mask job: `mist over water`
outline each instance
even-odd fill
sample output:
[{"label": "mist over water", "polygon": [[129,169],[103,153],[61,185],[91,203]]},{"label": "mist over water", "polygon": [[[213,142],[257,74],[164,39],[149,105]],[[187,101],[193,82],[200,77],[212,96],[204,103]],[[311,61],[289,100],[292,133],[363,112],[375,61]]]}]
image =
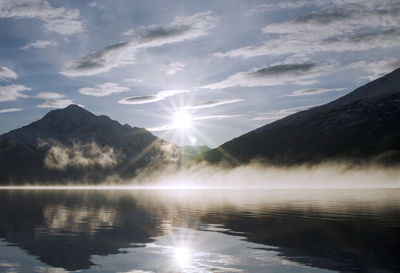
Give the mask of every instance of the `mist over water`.
[{"label": "mist over water", "polygon": [[286,167],[277,167],[269,166],[259,163],[253,163],[233,168],[227,168],[204,165],[196,165],[178,170],[159,172],[146,171],[141,177],[144,184],[164,186],[166,185],[187,187],[234,188],[345,188],[357,188],[370,187],[375,188],[400,187],[400,169],[394,167],[391,168],[373,165],[357,165],[353,166],[345,163],[329,163],[310,166]]},{"label": "mist over water", "polygon": [[38,181],[28,182],[21,186],[0,186],[0,188],[66,188],[70,187],[93,188],[121,188],[144,189],[212,189],[227,188],[231,189],[256,188],[275,189],[342,188],[400,188],[400,169],[396,166],[388,167],[372,164],[354,165],[347,163],[326,163],[315,165],[305,165],[293,167],[283,167],[269,166],[261,163],[254,162],[236,167],[229,167],[205,164],[206,163],[178,166],[174,164],[162,166],[153,166],[140,170],[135,178],[124,179],[116,175],[111,175],[104,178],[103,182],[94,183],[83,179],[79,181],[64,182],[60,183],[56,181],[48,182],[42,184]]}]

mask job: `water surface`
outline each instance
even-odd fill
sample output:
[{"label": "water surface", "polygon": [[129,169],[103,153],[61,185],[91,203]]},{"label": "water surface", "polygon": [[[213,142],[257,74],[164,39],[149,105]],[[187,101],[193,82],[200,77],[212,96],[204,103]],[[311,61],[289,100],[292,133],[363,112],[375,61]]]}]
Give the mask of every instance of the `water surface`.
[{"label": "water surface", "polygon": [[238,190],[226,191],[212,190],[33,190],[0,190],[0,272],[128,272],[132,273],[155,272],[364,272],[400,272],[400,266],[400,193],[400,189],[356,189],[330,190]]}]

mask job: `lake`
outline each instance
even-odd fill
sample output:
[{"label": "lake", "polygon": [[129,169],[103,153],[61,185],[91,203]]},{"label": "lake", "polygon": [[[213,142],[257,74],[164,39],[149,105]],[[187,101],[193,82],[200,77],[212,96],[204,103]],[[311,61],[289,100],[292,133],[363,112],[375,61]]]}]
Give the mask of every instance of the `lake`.
[{"label": "lake", "polygon": [[0,272],[122,272],[137,273],[160,272],[387,272],[400,272],[400,189],[263,190],[62,190],[0,190]]}]

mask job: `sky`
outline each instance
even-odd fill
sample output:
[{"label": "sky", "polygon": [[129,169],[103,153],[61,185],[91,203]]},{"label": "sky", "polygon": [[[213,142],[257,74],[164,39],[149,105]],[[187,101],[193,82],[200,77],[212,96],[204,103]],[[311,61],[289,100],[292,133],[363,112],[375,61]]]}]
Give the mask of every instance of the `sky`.
[{"label": "sky", "polygon": [[[0,0],[0,134],[21,127],[39,119],[51,110],[77,104],[98,115],[106,115],[124,124],[148,129],[157,136],[180,145],[205,145],[215,147],[240,135],[293,113],[326,103],[350,92],[357,87],[400,67],[400,0],[306,0],[294,1],[204,0],[200,1],[150,0],[143,1],[121,0],[98,1],[88,0]],[[187,122],[182,128],[177,123],[177,119]]]}]

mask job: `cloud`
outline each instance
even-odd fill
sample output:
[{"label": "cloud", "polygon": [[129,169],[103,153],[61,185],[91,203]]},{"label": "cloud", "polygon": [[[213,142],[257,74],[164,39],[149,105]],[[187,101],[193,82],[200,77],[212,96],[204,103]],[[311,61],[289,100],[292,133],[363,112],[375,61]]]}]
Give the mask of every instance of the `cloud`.
[{"label": "cloud", "polygon": [[[50,215],[54,217],[55,218],[59,216],[60,214],[64,215],[69,219],[73,218],[72,222],[75,223],[82,223],[82,215],[78,215],[76,214],[67,216],[68,212],[64,211],[61,207],[55,206],[50,208],[50,209],[52,213],[46,213],[49,208],[46,208],[45,213],[45,217]],[[68,273],[68,271],[67,271],[62,268],[56,268],[37,266],[34,268],[34,272],[39,273]],[[59,221],[55,221],[58,223],[50,228],[52,228],[52,230],[58,229],[57,228],[65,230],[64,228],[66,227],[58,225],[61,223]],[[50,220],[49,219],[48,223],[54,223],[54,221]],[[96,229],[96,225],[92,225],[95,226],[90,228]],[[87,219],[87,214],[85,214],[84,218]],[[95,215],[98,217],[94,219],[99,219],[99,215]],[[99,227],[101,224],[103,223],[99,223]]]},{"label": "cloud", "polygon": [[319,47],[315,47],[316,51],[334,51],[338,52],[367,50],[377,48],[387,48],[396,46],[400,45],[400,28],[391,28],[393,29],[381,30],[373,30],[361,32],[353,34],[338,35],[324,39],[320,42]]},{"label": "cloud", "polygon": [[40,104],[35,107],[42,108],[64,108],[71,104],[75,104],[74,103],[72,100],[68,99],[49,99],[47,100],[41,104]]},{"label": "cloud", "polygon": [[177,61],[174,61],[167,65],[161,65],[160,68],[163,72],[164,70],[167,75],[172,75],[177,73],[178,72],[183,70],[185,66],[185,64],[181,62]]},{"label": "cloud", "polygon": [[153,273],[155,272],[151,271],[138,270],[135,269],[130,271],[124,272],[116,272],[119,273]]},{"label": "cloud", "polygon": [[324,9],[319,11],[300,16],[292,20],[286,21],[265,26],[262,30],[269,38],[263,43],[226,51],[214,53],[215,57],[241,57],[246,58],[265,55],[300,54],[313,54],[317,52],[335,52],[358,51],[379,48],[388,48],[400,45],[400,6],[398,2],[378,1],[376,3],[360,1],[332,1],[336,4],[329,10]]},{"label": "cloud", "polygon": [[18,77],[18,76],[15,72],[8,68],[4,66],[0,66],[0,80],[9,79],[17,79]]},{"label": "cloud", "polygon": [[306,89],[296,90],[289,94],[284,96],[295,96],[293,97],[300,96],[307,96],[321,94],[329,92],[340,91],[342,91],[346,89],[344,88],[309,88],[311,89]]},{"label": "cloud", "polygon": [[208,30],[214,28],[217,22],[217,17],[210,12],[201,12],[188,17],[176,17],[171,24],[165,27],[152,27],[144,34],[127,41],[108,46],[98,51],[78,59],[69,62],[61,73],[67,76],[88,76],[108,71],[116,67],[132,64],[135,62],[135,54],[139,51],[148,48],[163,46],[163,45],[185,41],[200,37],[206,35]]},{"label": "cloud", "polygon": [[41,40],[37,40],[37,41],[30,43],[20,48],[21,50],[25,50],[29,48],[45,48],[49,46],[56,46],[57,44],[57,42],[55,41]]},{"label": "cloud", "polygon": [[63,170],[68,167],[72,167],[85,168],[97,166],[106,167],[112,167],[117,163],[118,155],[114,150],[114,149],[108,146],[100,147],[94,142],[82,144],[83,143],[73,143],[72,147],[67,147],[58,143],[48,143],[44,142],[39,144],[42,147],[50,147],[46,154],[44,162],[47,168],[52,169]]},{"label": "cloud", "polygon": [[351,68],[359,70],[364,70],[370,73],[370,75],[368,76],[362,77],[359,79],[363,80],[365,79],[371,81],[387,74],[398,68],[400,68],[400,58],[389,58],[391,59],[387,59],[375,62],[368,62],[362,61],[354,63],[349,65],[349,68]]},{"label": "cloud", "polygon": [[[266,26],[261,30],[266,34],[282,34],[286,35],[291,34],[295,34],[306,35],[308,39],[314,34],[315,38],[338,35],[350,35],[364,32],[366,30],[385,30],[394,28],[398,28],[399,17],[397,18],[400,13],[400,6],[396,6],[382,7],[370,10],[364,6],[354,7],[342,7],[329,10],[318,11],[303,15],[289,21],[285,21],[281,23],[271,24]],[[313,33],[311,32],[320,31],[317,33]]]},{"label": "cloud", "polygon": [[44,99],[58,99],[66,97],[62,94],[50,92],[42,92],[37,95],[37,98]]},{"label": "cloud", "polygon": [[27,98],[28,96],[24,94],[20,93],[22,92],[31,90],[32,89],[23,85],[19,85],[11,84],[13,85],[1,86],[0,87],[0,102],[7,101],[11,101],[15,100],[19,98]]},{"label": "cloud", "polygon": [[184,90],[175,89],[171,90],[167,90],[161,91],[154,95],[139,96],[135,96],[127,97],[122,99],[117,103],[124,104],[143,104],[155,102],[163,100],[168,97],[174,96],[174,95],[182,93],[190,92],[190,90]]},{"label": "cloud", "polygon": [[[306,25],[310,28],[319,27],[322,25],[327,25],[336,23],[340,21],[348,19],[352,17],[351,11],[339,9],[340,10],[334,10],[321,12],[317,12],[297,17],[297,18],[288,24],[292,25],[291,32],[294,24]],[[270,27],[266,26],[263,30],[264,33],[275,32],[280,33],[282,32],[281,27],[279,24]],[[283,31],[284,34],[288,31]]]},{"label": "cloud", "polygon": [[19,111],[20,111],[24,110],[20,108],[9,108],[5,109],[0,109],[0,113],[7,113]]},{"label": "cloud", "polygon": [[143,104],[155,102],[162,100],[164,99],[155,95],[149,95],[147,96],[133,96],[124,98],[118,101],[120,102],[117,103],[124,104]]},{"label": "cloud", "polygon": [[287,116],[298,112],[308,110],[318,105],[310,105],[308,106],[304,106],[286,109],[282,109],[280,110],[263,113],[260,114],[255,117],[254,116],[251,120],[259,121],[268,120],[275,120],[283,118]]},{"label": "cloud", "polygon": [[104,6],[99,4],[100,3],[94,2],[92,2],[88,4],[89,7],[94,8],[102,9],[106,8]]},{"label": "cloud", "polygon": [[85,95],[101,97],[99,96],[107,96],[113,94],[125,92],[129,90],[129,88],[127,87],[119,86],[118,84],[109,82],[108,83],[104,83],[96,86],[96,88],[87,87],[79,88],[78,92]]},{"label": "cloud", "polygon": [[136,31],[136,29],[134,28],[130,28],[130,29],[124,32],[123,31],[123,35],[129,36],[133,35]]},{"label": "cloud", "polygon": [[51,92],[40,92],[36,97],[40,99],[45,99],[45,101],[41,104],[40,104],[35,107],[42,108],[64,108],[71,104],[75,104],[72,100],[65,98],[65,95],[57,93]]},{"label": "cloud", "polygon": [[134,78],[128,78],[123,80],[125,81],[123,82],[134,83],[143,83],[143,80]]},{"label": "cloud", "polygon": [[243,115],[209,115],[207,116],[201,116],[193,118],[193,120],[203,120],[220,119],[225,119],[241,117]]},{"label": "cloud", "polygon": [[263,4],[257,5],[250,9],[246,12],[246,15],[250,16],[255,14],[260,13],[271,11],[281,10],[286,9],[295,9],[307,6],[313,5],[313,1],[299,1],[295,2],[285,2],[275,3]]},{"label": "cloud", "polygon": [[232,99],[228,100],[211,100],[195,104],[188,106],[182,108],[186,109],[197,109],[213,107],[222,105],[236,103],[244,101],[244,99]]},{"label": "cloud", "polygon": [[236,86],[248,87],[263,86],[270,86],[286,84],[300,83],[305,80],[318,76],[320,71],[324,70],[325,68],[312,63],[295,63],[291,64],[279,64],[261,68],[255,68],[245,72],[239,72],[222,81],[214,83],[202,87],[200,88],[217,89],[221,89]]},{"label": "cloud", "polygon": [[82,31],[82,24],[79,20],[79,10],[62,7],[54,8],[45,0],[37,0],[33,1],[29,0],[2,0],[0,3],[0,18],[10,18],[33,19],[41,20],[44,24],[44,28],[48,31],[57,33],[63,35],[71,35]]},{"label": "cloud", "polygon": [[172,130],[176,128],[172,125],[163,125],[161,126],[154,127],[148,128],[145,129],[149,131],[152,132],[163,131]]}]

